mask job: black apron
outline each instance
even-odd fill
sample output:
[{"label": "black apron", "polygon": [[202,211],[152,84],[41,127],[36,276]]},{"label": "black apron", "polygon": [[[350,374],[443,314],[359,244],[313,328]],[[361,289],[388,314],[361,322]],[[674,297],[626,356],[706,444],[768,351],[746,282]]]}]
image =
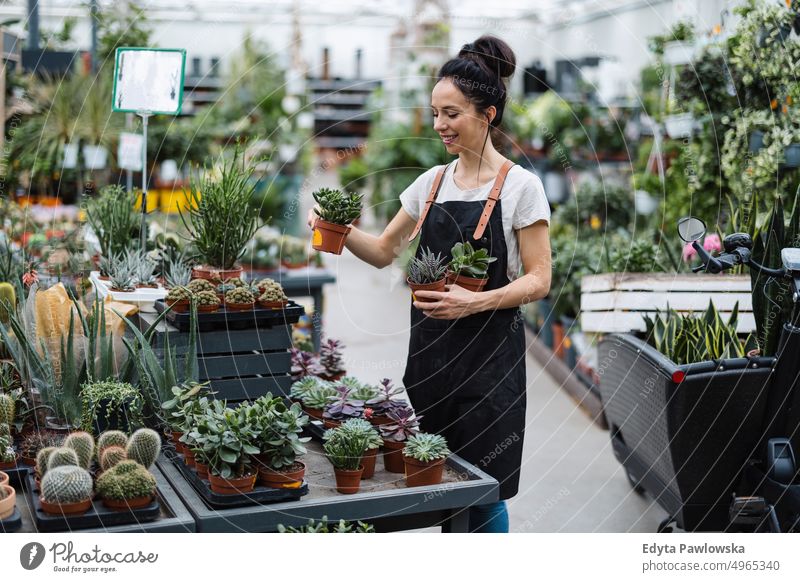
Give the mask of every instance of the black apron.
[{"label": "black apron", "polygon": [[[484,312],[454,320],[443,320],[430,318],[411,305],[411,330],[408,361],[403,381],[416,413],[423,416],[420,426],[424,431],[444,435],[452,451],[495,478],[500,484],[500,500],[514,497],[518,489],[525,423],[526,395],[525,340],[523,321],[518,307]],[[507,266],[507,250],[502,221],[502,200],[498,200],[482,237],[476,241],[473,236],[484,209],[485,201],[460,201],[434,202],[422,224],[418,256],[424,247],[451,258],[450,250],[455,243],[469,241],[474,248],[486,248],[497,260],[490,264],[485,291],[508,285]]]}]

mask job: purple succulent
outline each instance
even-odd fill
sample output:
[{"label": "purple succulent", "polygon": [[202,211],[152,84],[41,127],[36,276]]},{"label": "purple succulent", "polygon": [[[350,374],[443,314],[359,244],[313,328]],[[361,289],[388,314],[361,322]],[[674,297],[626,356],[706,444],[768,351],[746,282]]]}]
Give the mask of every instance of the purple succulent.
[{"label": "purple succulent", "polygon": [[325,408],[323,413],[323,417],[330,420],[343,421],[352,418],[361,418],[364,414],[364,401],[349,398],[352,389],[342,385],[335,387],[337,394]]},{"label": "purple succulent", "polygon": [[387,415],[393,422],[392,424],[386,424],[378,427],[382,437],[386,440],[397,442],[404,442],[412,435],[420,431],[419,425],[422,415],[415,416],[413,409],[407,406],[390,411]]},{"label": "purple succulent", "polygon": [[366,405],[373,409],[375,415],[388,415],[391,411],[408,408],[408,402],[391,398],[404,392],[401,386],[395,387],[390,379],[384,378],[380,383],[380,392],[378,396],[367,401]]},{"label": "purple succulent", "polygon": [[328,339],[321,344],[320,351],[320,364],[324,370],[323,374],[330,379],[344,374],[346,370],[343,359],[342,352],[344,346],[340,340]]},{"label": "purple succulent", "polygon": [[291,348],[291,375],[293,380],[296,381],[308,376],[319,376],[325,373],[325,370],[314,353],[302,351],[296,348]]}]

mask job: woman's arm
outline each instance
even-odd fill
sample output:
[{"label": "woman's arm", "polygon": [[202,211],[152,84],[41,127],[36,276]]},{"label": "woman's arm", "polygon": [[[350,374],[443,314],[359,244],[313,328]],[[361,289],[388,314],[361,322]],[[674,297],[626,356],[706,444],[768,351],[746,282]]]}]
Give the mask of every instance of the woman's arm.
[{"label": "woman's arm", "polygon": [[[408,246],[408,239],[416,224],[415,220],[401,208],[380,236],[371,235],[353,226],[346,239],[345,245],[355,256],[367,263],[380,269],[390,265],[395,258]],[[310,227],[317,216],[314,209],[309,211],[308,220]]]},{"label": "woman's arm", "polygon": [[437,299],[435,303],[414,302],[415,306],[425,311],[428,316],[440,319],[455,319],[483,311],[516,307],[545,297],[549,291],[551,280],[551,251],[549,237],[549,228],[546,221],[540,221],[517,231],[523,269],[525,274],[502,288],[476,293],[455,285],[448,286],[449,292],[415,291],[417,297]]}]

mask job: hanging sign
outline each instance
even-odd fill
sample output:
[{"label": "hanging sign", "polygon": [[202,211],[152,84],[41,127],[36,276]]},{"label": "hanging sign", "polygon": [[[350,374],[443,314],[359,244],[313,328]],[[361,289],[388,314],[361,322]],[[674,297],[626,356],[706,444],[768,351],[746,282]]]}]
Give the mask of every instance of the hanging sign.
[{"label": "hanging sign", "polygon": [[185,66],[185,49],[118,48],[116,54],[112,111],[124,112],[177,115],[181,112]]}]

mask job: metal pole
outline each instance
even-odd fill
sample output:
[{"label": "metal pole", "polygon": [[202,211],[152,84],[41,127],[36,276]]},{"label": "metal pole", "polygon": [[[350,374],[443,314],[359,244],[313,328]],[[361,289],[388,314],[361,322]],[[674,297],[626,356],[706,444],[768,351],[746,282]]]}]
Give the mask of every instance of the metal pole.
[{"label": "metal pole", "polygon": [[[132,192],[133,188],[133,175],[131,169],[126,169],[126,189],[128,193]],[[126,130],[131,131],[133,128],[133,113],[126,113]]]},{"label": "metal pole", "polygon": [[146,233],[147,227],[146,223],[147,205],[147,141],[149,112],[141,112],[138,114],[142,117],[143,123],[143,150],[142,154],[143,158],[142,175],[142,200],[140,236],[140,248],[141,252],[146,252]]},{"label": "metal pole", "polygon": [[27,48],[30,50],[38,50],[39,46],[39,9],[38,4],[39,0],[28,0],[27,4],[28,22],[28,31]]},{"label": "metal pole", "polygon": [[98,68],[97,63],[97,30],[98,8],[97,0],[90,0],[91,39],[91,45],[90,49],[91,63],[91,72],[96,73]]}]

